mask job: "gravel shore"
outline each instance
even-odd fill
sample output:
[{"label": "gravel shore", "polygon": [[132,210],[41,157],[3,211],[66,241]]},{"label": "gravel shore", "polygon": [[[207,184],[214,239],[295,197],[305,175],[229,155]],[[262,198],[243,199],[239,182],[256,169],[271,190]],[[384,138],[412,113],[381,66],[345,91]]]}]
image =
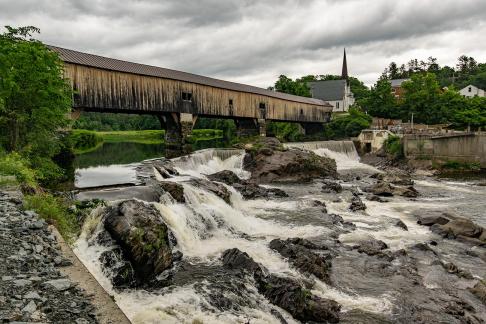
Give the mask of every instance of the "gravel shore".
[{"label": "gravel shore", "polygon": [[22,210],[21,196],[14,192],[0,192],[0,322],[32,322],[55,323],[71,323],[82,324],[103,322],[98,319],[98,311],[95,307],[91,297],[65,274],[60,269],[73,266],[73,262],[64,256],[58,245],[56,238],[48,227],[47,223],[39,217],[35,212]]}]

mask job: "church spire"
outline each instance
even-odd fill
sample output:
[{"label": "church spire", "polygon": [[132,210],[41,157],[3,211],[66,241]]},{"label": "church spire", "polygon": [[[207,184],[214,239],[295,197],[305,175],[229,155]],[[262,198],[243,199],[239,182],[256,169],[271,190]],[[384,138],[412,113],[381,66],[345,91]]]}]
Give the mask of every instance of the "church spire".
[{"label": "church spire", "polygon": [[342,65],[342,74],[341,78],[345,80],[347,80],[349,79],[347,65],[346,51],[344,47],[343,67]]}]

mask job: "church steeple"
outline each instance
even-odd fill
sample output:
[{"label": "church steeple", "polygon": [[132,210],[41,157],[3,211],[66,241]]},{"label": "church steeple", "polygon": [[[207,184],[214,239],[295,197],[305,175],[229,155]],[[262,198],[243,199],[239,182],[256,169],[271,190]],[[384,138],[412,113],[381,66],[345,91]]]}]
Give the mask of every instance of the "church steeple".
[{"label": "church steeple", "polygon": [[344,47],[343,65],[342,68],[342,74],[341,78],[344,80],[348,80],[349,79],[347,65],[346,51]]}]

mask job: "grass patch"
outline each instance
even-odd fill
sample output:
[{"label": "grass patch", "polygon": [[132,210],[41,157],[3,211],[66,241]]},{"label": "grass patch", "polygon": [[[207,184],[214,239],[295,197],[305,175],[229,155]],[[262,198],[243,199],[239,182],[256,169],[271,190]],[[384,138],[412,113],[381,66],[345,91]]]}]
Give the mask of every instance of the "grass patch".
[{"label": "grass patch", "polygon": [[96,132],[101,136],[105,142],[130,142],[144,144],[160,144],[164,143],[165,130],[141,130],[139,131],[120,131],[100,132]]},{"label": "grass patch", "polygon": [[481,167],[480,168],[480,163],[476,162],[463,162],[452,160],[450,160],[440,165],[440,169],[444,170],[445,171],[461,171],[459,172],[466,171],[480,171]]},{"label": "grass patch", "polygon": [[37,194],[24,196],[24,209],[29,210],[33,210],[49,223],[55,226],[66,240],[71,243],[73,242],[80,229],[77,222],[76,217],[73,213],[70,212],[67,202],[62,199],[63,198],[56,197],[48,193],[39,193]]}]

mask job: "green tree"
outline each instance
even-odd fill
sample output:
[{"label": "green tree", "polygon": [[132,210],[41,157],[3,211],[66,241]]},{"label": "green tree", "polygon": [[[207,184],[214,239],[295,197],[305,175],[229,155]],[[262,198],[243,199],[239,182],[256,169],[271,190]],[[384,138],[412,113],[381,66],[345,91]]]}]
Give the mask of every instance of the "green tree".
[{"label": "green tree", "polygon": [[39,174],[41,178],[59,173],[51,159],[54,155],[58,153],[62,145],[59,130],[68,126],[69,122],[67,116],[71,109],[72,92],[68,82],[63,77],[63,64],[57,55],[40,42],[32,38],[32,34],[40,31],[34,27],[26,27],[14,28],[7,26],[7,31],[0,35],[0,141],[7,151],[17,151],[29,158],[34,167],[39,168]]},{"label": "green tree", "polygon": [[284,75],[280,75],[279,79],[276,82],[274,88],[276,91],[295,95],[307,97],[311,97],[310,89],[307,84],[307,80],[301,80],[297,79],[295,81],[288,77]]},{"label": "green tree", "polygon": [[372,116],[380,117],[385,118],[397,118],[400,116],[400,112],[398,110],[398,105],[397,101],[392,92],[391,84],[390,84],[389,80],[381,79],[376,84],[369,92],[369,95],[357,101],[357,104],[361,107]]}]

